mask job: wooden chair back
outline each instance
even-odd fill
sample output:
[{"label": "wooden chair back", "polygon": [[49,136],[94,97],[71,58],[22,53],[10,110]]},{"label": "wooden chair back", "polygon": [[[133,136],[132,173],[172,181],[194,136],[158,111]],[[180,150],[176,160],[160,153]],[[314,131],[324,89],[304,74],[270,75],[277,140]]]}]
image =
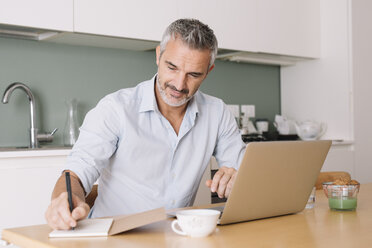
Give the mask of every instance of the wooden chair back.
[{"label": "wooden chair back", "polygon": [[86,202],[89,206],[91,208],[93,207],[95,200],[98,194],[98,185],[96,184],[94,185],[93,186],[91,191],[85,199]]},{"label": "wooden chair back", "polygon": [[330,171],[326,172],[320,172],[317,181],[315,185],[316,189],[322,189],[322,183],[325,182],[330,182],[334,181],[339,178],[344,178],[348,180],[351,180],[351,177],[349,173],[348,172],[340,171]]}]

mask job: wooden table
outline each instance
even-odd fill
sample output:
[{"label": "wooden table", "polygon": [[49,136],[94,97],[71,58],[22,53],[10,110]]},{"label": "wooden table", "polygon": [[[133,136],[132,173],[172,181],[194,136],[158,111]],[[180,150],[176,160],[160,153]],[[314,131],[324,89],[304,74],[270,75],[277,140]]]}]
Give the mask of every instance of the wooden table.
[{"label": "wooden table", "polygon": [[356,211],[331,211],[328,206],[328,202],[322,190],[317,191],[315,208],[296,214],[223,226],[219,226],[216,232],[207,238],[192,238],[180,236],[172,232],[170,225],[172,219],[166,220],[114,236],[102,238],[80,238],[58,239],[48,239],[48,233],[52,230],[46,225],[30,226],[3,230],[2,236],[4,240],[22,247],[80,247],[158,247],[189,247],[194,248],[235,247],[312,247],[348,247],[372,247],[372,183],[362,185],[358,198],[358,206]]}]

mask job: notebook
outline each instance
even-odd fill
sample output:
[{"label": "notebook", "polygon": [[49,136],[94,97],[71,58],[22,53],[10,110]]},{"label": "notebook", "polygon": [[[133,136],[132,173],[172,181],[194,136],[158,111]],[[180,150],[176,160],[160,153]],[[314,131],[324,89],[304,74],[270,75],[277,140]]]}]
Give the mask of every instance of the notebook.
[{"label": "notebook", "polygon": [[151,210],[134,214],[126,215],[115,216],[111,218],[83,219],[85,220],[78,221],[77,225],[74,230],[54,230],[48,234],[50,238],[80,237],[88,237],[109,236],[124,232],[135,228],[166,219],[165,208],[159,208]]},{"label": "notebook", "polygon": [[244,157],[241,163],[236,179],[229,197],[225,205],[219,221],[221,225],[265,218],[295,213],[303,210],[311,193],[329,150],[332,142],[327,140],[320,141],[288,141],[266,142],[252,142],[247,145]]},{"label": "notebook", "polygon": [[113,220],[112,218],[109,218],[105,219],[86,219],[79,221],[77,226],[76,226],[74,230],[55,230],[49,233],[49,237],[53,238],[70,237],[82,237],[103,236],[108,236],[109,231],[112,224]]}]

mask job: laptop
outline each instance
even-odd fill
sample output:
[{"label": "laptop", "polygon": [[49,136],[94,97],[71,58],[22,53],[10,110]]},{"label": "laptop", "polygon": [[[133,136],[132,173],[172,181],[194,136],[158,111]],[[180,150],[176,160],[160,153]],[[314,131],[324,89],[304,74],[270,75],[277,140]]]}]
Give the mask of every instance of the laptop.
[{"label": "laptop", "polygon": [[311,192],[316,182],[319,173],[322,167],[332,142],[328,140],[320,141],[287,141],[265,142],[252,142],[247,145],[244,157],[241,163],[236,179],[229,197],[225,205],[219,221],[220,225],[228,224],[296,213],[302,211],[305,207]]}]

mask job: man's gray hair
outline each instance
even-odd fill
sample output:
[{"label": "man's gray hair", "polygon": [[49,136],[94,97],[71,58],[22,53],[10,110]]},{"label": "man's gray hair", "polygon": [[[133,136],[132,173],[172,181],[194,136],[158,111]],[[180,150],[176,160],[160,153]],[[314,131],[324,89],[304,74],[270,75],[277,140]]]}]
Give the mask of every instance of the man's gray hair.
[{"label": "man's gray hair", "polygon": [[202,50],[206,49],[210,50],[210,59],[209,68],[213,65],[217,54],[218,45],[216,37],[212,29],[198,20],[194,19],[178,19],[169,25],[165,31],[163,35],[162,40],[160,44],[160,57],[165,50],[167,44],[170,39],[180,39],[192,49],[197,49]]}]

